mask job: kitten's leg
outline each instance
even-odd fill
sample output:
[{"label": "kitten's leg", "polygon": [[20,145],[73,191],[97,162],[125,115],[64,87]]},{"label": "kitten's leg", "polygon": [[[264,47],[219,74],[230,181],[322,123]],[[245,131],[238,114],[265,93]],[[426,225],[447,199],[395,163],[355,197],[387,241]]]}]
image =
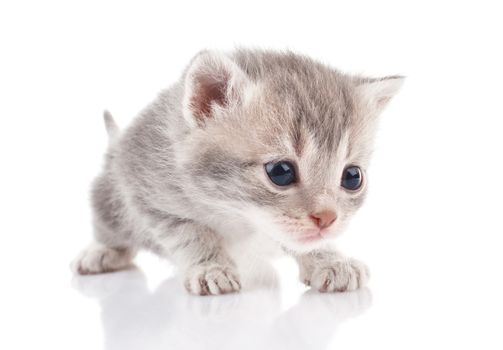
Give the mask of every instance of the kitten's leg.
[{"label": "kitten's leg", "polygon": [[360,261],[350,258],[346,258],[340,254],[334,251],[316,251],[295,257],[299,264],[300,280],[304,283],[321,292],[339,292],[355,290],[364,287],[369,278],[369,272],[367,266]]},{"label": "kitten's leg", "polygon": [[71,267],[74,272],[84,275],[87,274],[95,274],[115,271],[124,269],[130,266],[134,257],[136,252],[132,249],[128,247],[110,247],[98,242],[92,242],[88,248],[81,252],[73,262]]},{"label": "kitten's leg", "polygon": [[94,221],[94,233],[95,241],[76,258],[72,264],[73,271],[80,274],[94,274],[119,270],[130,266],[137,250],[132,243],[132,231],[130,221],[132,220],[127,220],[128,215],[120,193],[110,178],[110,174],[104,173],[97,178],[93,184],[92,193],[91,193]]},{"label": "kitten's leg", "polygon": [[163,225],[163,232],[157,236],[164,252],[180,267],[184,275],[184,285],[188,292],[198,295],[213,295],[224,294],[239,291],[241,287],[235,264],[225,250],[222,244],[222,238],[211,229],[188,220],[181,220],[179,219]]}]

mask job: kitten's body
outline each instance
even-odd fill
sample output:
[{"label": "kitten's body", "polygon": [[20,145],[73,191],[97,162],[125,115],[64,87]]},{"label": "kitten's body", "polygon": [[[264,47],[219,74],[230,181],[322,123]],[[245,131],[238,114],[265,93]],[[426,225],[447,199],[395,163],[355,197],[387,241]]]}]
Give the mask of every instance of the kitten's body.
[{"label": "kitten's body", "polygon": [[[340,173],[349,162],[366,169],[376,115],[397,89],[401,79],[369,80],[347,76],[306,58],[292,54],[242,50],[229,55],[205,52],[196,56],[179,82],[161,93],[124,132],[119,133],[109,114],[105,117],[111,139],[103,173],[95,180],[92,193],[96,242],[75,261],[75,269],[81,273],[97,273],[119,269],[128,265],[138,249],[147,249],[172,260],[185,273],[187,290],[197,294],[220,294],[240,289],[239,279],[232,256],[253,241],[267,242],[270,247],[282,248],[296,256],[301,268],[301,280],[323,291],[356,289],[368,278],[366,268],[356,261],[345,259],[331,249],[331,238],[341,231],[347,219],[361,204],[365,190],[349,193],[340,189]],[[288,188],[279,188],[269,181],[264,170],[265,162],[287,158],[296,164],[300,180]],[[315,230],[309,216],[327,208],[337,213],[337,219],[330,229],[318,230],[315,239],[302,239],[307,234],[310,238]]]}]

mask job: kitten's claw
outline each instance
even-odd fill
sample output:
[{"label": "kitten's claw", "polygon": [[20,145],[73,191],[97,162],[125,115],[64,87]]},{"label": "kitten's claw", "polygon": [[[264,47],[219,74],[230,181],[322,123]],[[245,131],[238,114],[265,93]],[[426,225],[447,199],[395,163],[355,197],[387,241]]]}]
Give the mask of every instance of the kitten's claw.
[{"label": "kitten's claw", "polygon": [[364,287],[369,279],[369,272],[366,265],[354,259],[348,259],[334,262],[329,266],[316,267],[313,272],[310,280],[306,280],[305,283],[316,289],[320,292],[337,292],[352,291]]},{"label": "kitten's claw", "polygon": [[241,287],[237,274],[234,268],[215,264],[209,265],[196,266],[188,270],[185,282],[185,287],[189,293],[197,295],[214,295],[225,294],[239,291]]}]

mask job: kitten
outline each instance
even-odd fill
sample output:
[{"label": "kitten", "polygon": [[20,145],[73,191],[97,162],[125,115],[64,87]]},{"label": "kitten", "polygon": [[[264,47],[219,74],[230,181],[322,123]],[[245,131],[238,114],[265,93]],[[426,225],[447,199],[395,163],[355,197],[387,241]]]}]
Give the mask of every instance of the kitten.
[{"label": "kitten", "polygon": [[344,257],[333,249],[332,242],[364,200],[367,184],[366,172],[378,115],[402,85],[403,78],[396,76],[374,79],[346,75],[301,55],[266,51],[238,50],[229,54],[204,51],[195,56],[177,83],[162,92],[135,120],[129,128],[120,133],[109,112],[104,115],[110,141],[103,172],[94,182],[92,190],[95,242],[74,261],[74,270],[83,275],[117,270],[127,267],[139,249],[147,249],[172,260],[183,272],[187,291],[198,295],[219,294],[238,291],[241,287],[234,256],[240,255],[242,248],[257,238],[261,239],[260,249],[265,249],[265,243],[280,247],[298,260],[301,281],[322,292],[354,290],[364,285],[369,277],[365,264]]}]

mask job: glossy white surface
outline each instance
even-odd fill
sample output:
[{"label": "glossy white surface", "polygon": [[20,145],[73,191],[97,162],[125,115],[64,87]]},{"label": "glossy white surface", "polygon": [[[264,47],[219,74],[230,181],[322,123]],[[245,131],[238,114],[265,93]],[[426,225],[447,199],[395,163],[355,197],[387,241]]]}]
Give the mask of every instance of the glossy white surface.
[{"label": "glossy white surface", "polygon": [[[396,265],[392,260],[397,257],[392,254],[384,270],[375,273],[370,287],[356,292],[337,294],[320,294],[310,291],[296,281],[296,266],[288,258],[277,261],[274,269],[262,273],[262,281],[253,287],[247,286],[243,293],[216,297],[200,297],[188,295],[169,266],[150,255],[142,255],[138,260],[139,267],[123,272],[93,276],[73,276],[57,268],[47,270],[39,265],[8,281],[2,296],[2,327],[7,330],[0,339],[1,348],[29,348],[36,345],[61,349],[216,349],[284,349],[365,349],[371,346],[386,347],[391,349],[437,347],[500,349],[502,345],[501,332],[503,305],[501,298],[501,283],[494,274],[501,264],[491,266],[478,255],[480,262],[452,263],[428,257],[417,260],[414,252],[408,252],[409,258]],[[405,268],[411,268],[410,275],[404,273]]]},{"label": "glossy white surface", "polygon": [[148,286],[147,277],[139,269],[107,276],[79,277],[74,280],[77,290],[83,295],[90,296],[99,306],[100,311],[99,320],[102,326],[104,347],[108,349],[133,349],[144,348],[151,349],[172,348],[247,349],[287,347],[293,349],[313,348],[318,349],[325,348],[332,343],[338,328],[348,320],[363,313],[371,305],[371,292],[366,289],[358,292],[323,296],[298,289],[288,297],[282,296],[282,290],[268,283],[259,289],[246,291],[244,293],[217,297],[195,297],[185,293],[176,278],[168,278],[162,281],[151,290]]},{"label": "glossy white surface", "polygon": [[[0,349],[128,350],[140,349],[503,349],[503,220],[503,138],[501,12],[496,2],[423,1],[419,2],[387,1],[320,2],[268,1],[239,2],[214,0],[173,2],[35,1],[0,2]],[[353,293],[323,296],[309,291],[297,281],[296,264],[286,257],[274,262],[273,267],[248,268],[257,273],[242,294],[202,298],[186,295],[171,265],[146,253],[138,256],[136,270],[91,277],[72,277],[67,265],[91,238],[90,214],[87,201],[89,184],[99,169],[107,141],[101,117],[103,108],[110,109],[122,127],[162,88],[174,81],[193,54],[204,47],[229,49],[236,45],[295,49],[344,70],[372,75],[403,74],[408,77],[404,88],[383,115],[369,178],[369,199],[338,242],[342,251],[369,264],[372,276],[368,289]]]}]

